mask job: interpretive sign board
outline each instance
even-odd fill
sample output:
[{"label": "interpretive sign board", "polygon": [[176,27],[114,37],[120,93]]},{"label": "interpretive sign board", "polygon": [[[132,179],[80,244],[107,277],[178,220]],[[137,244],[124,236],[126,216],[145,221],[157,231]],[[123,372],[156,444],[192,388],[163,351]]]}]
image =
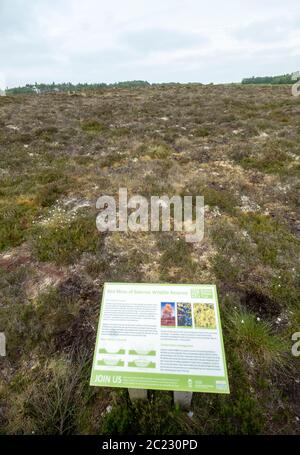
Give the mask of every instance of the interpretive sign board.
[{"label": "interpretive sign board", "polygon": [[90,384],[94,386],[115,387],[220,393],[229,393],[229,388],[216,287],[212,285],[106,283],[104,286],[101,309]]}]

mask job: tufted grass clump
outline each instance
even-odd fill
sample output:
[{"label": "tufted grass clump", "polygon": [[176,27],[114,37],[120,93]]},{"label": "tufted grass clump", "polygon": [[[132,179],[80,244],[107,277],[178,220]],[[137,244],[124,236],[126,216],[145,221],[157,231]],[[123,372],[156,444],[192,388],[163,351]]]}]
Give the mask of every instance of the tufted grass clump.
[{"label": "tufted grass clump", "polygon": [[21,373],[15,377],[10,386],[10,404],[7,424],[4,428],[6,434],[17,434],[22,435],[26,434],[47,435],[66,435],[74,433],[83,418],[82,411],[86,409],[93,394],[87,385],[89,370],[86,356],[82,355],[78,362],[74,365],[71,354],[54,357],[40,365],[35,365],[33,371],[27,372],[26,376]]},{"label": "tufted grass clump", "polygon": [[0,252],[8,248],[20,245],[27,237],[33,219],[36,213],[36,207],[26,203],[16,204],[11,203],[0,206],[0,217],[1,221],[0,226]]},{"label": "tufted grass clump", "polygon": [[86,121],[82,122],[81,127],[84,132],[91,134],[98,134],[107,130],[107,127],[103,124],[96,120],[88,120],[90,121]]},{"label": "tufted grass clump", "polygon": [[257,252],[263,262],[264,263],[273,266],[279,266],[296,260],[300,253],[300,243],[282,224],[266,215],[254,214],[242,214],[239,218],[239,223],[242,228],[246,229],[250,236],[255,242],[257,246]]},{"label": "tufted grass clump", "polygon": [[286,151],[282,150],[274,146],[269,148],[265,148],[258,154],[243,157],[238,161],[240,165],[246,169],[255,169],[259,171],[267,174],[290,175],[299,175],[300,169],[299,163],[293,164],[291,167],[291,157]]},{"label": "tufted grass clump", "polygon": [[227,328],[230,333],[235,350],[246,363],[255,369],[259,370],[264,368],[271,369],[279,369],[285,365],[285,355],[288,349],[283,339],[278,336],[273,332],[271,322],[260,320],[253,314],[243,309],[233,311],[226,321]]},{"label": "tufted grass clump", "polygon": [[80,257],[83,252],[89,252],[94,253],[99,250],[102,242],[101,234],[97,231],[95,220],[95,216],[89,215],[81,215],[74,219],[61,222],[59,222],[37,227],[34,233],[33,239],[33,245],[37,259],[43,262],[54,262],[57,264],[71,264]]},{"label": "tufted grass clump", "polygon": [[168,392],[160,391],[154,391],[146,402],[140,401],[133,404],[126,403],[123,396],[122,402],[116,403],[113,407],[110,413],[106,414],[102,424],[101,433],[105,435],[118,434],[153,434],[157,435],[178,434],[184,434],[184,424],[183,413],[174,407],[172,401],[172,396]]},{"label": "tufted grass clump", "polygon": [[[0,318],[1,316],[0,331],[5,329],[8,347],[7,347],[10,358],[16,358],[23,354],[37,347],[44,351],[52,349],[52,343],[56,335],[67,329],[78,314],[79,308],[79,297],[71,295],[66,296],[61,294],[58,289],[50,287],[40,294],[36,300],[28,300],[25,295],[16,295],[16,291],[8,293],[9,289],[7,285],[3,292],[3,300],[4,306],[0,308]],[[21,280],[18,276],[16,279]]]}]

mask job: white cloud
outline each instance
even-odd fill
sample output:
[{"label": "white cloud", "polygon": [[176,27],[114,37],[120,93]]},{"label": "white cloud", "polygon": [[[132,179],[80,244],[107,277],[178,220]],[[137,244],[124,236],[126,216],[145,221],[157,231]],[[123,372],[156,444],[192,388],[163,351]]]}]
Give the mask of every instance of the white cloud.
[{"label": "white cloud", "polygon": [[108,2],[92,0],[0,0],[0,72],[4,73],[9,86],[38,81],[109,82],[130,79],[146,79],[152,82],[161,81],[178,81],[221,82],[238,81],[242,77],[255,74],[278,74],[299,69],[299,40],[300,6],[297,0],[278,1],[274,0],[257,1],[215,0],[208,2],[196,0],[164,0],[151,0],[112,0]]}]

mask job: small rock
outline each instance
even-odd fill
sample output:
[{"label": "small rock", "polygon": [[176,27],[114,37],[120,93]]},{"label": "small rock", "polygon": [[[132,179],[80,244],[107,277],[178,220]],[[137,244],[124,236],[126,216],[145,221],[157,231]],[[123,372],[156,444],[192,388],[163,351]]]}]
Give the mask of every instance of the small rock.
[{"label": "small rock", "polygon": [[10,124],[11,125],[7,125],[6,128],[7,128],[14,131],[19,131],[20,129],[20,128],[14,125]]},{"label": "small rock", "polygon": [[259,138],[266,138],[270,136],[266,133],[264,131],[263,133],[262,131],[259,135]]}]

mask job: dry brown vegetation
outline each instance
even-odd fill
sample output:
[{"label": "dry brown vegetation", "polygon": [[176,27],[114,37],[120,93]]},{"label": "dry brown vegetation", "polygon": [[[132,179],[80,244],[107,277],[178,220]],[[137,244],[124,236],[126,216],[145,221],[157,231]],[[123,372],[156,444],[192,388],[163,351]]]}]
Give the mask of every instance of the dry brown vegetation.
[{"label": "dry brown vegetation", "polygon": [[[0,358],[0,433],[107,433],[150,432],[158,434],[211,433],[299,433],[299,363],[291,354],[291,333],[300,330],[299,244],[300,100],[292,97],[289,86],[205,86],[193,85],[164,85],[135,89],[108,89],[86,92],[85,96],[62,94],[0,96],[0,330],[7,335],[7,358]],[[216,283],[219,291],[230,382],[232,393],[227,397],[194,394],[192,419],[172,407],[169,392],[152,393],[150,403],[134,406],[129,403],[126,391],[91,389],[88,382],[103,281]],[[95,200],[103,194],[117,195],[119,187],[126,187],[129,194],[155,195],[196,194],[205,196],[205,237],[202,243],[186,244],[183,233],[98,233],[95,223]]]}]

